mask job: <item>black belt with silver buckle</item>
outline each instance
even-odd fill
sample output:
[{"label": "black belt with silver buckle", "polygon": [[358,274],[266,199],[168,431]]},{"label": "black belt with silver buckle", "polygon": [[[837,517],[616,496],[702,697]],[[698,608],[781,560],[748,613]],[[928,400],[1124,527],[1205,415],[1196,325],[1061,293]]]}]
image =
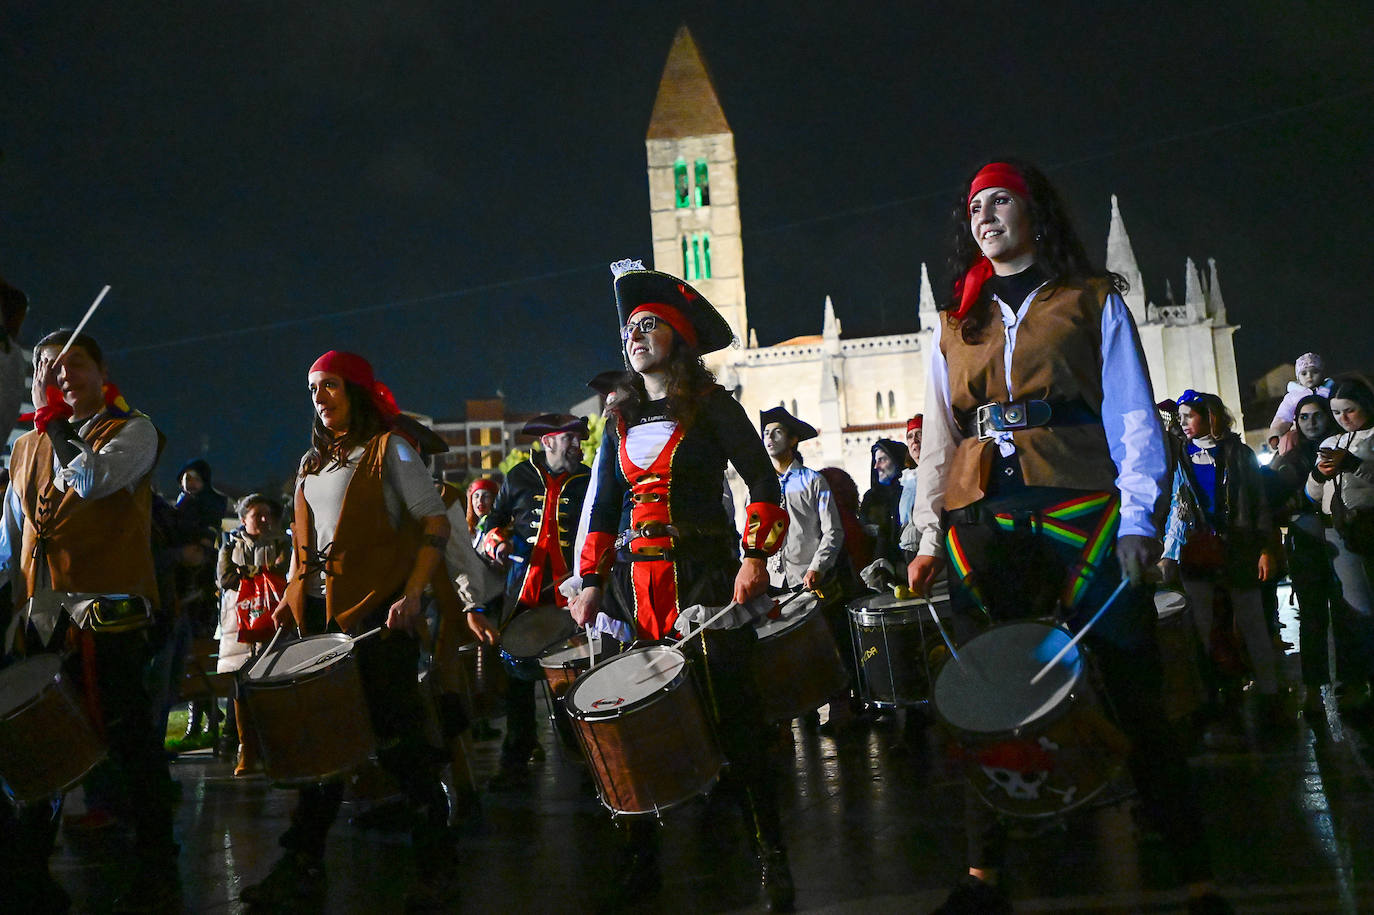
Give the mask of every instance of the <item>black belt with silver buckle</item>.
[{"label": "black belt with silver buckle", "polygon": [[1080,400],[1057,402],[1035,399],[1030,399],[1006,403],[991,402],[979,406],[959,424],[966,437],[976,437],[981,441],[992,439],[996,433],[1009,432],[1035,427],[1091,424],[1100,422],[1100,416]]}]

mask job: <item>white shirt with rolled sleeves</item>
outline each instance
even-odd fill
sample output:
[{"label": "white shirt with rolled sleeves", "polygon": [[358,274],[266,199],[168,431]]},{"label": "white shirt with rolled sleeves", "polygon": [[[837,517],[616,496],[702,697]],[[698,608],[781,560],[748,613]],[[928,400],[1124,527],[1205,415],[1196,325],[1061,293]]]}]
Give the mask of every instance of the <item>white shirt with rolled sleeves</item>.
[{"label": "white shirt with rolled sleeves", "polygon": [[782,548],[769,563],[770,578],[775,586],[797,587],[809,570],[824,575],[833,567],[839,555],[843,540],[842,522],[825,477],[794,459],[787,469],[778,476],[784,504],[791,519]]},{"label": "white shirt with rolled sleeves", "polygon": [[[1112,291],[1106,298],[1101,319],[1102,408],[1101,418],[1112,459],[1117,468],[1116,486],[1121,495],[1121,520],[1118,535],[1159,536],[1154,511],[1167,473],[1167,458],[1146,362],[1129,310],[1119,295]],[[944,508],[945,480],[958,443],[963,439],[950,406],[948,368],[939,344],[945,320],[936,320],[928,356],[928,376],[925,395],[922,458],[918,469],[919,495],[913,520],[920,534],[919,555],[942,555],[941,514]],[[1006,332],[1004,355],[1007,389],[1015,395],[1013,360],[1018,330],[1039,290],[1032,291],[1015,311],[995,296]],[[997,434],[999,448],[1007,455],[1015,451],[1015,431]]]},{"label": "white shirt with rolled sleeves", "polygon": [[[158,455],[158,432],[146,415],[134,414],[100,450],[92,449],[84,440],[95,420],[104,414],[97,414],[77,426],[79,452],[66,467],[54,456],[54,487],[59,491],[72,490],[83,499],[94,500],[113,494],[122,488],[133,490],[152,469]],[[26,612],[16,613],[15,622],[32,621],[45,643],[51,635],[64,609],[78,626],[82,624],[93,599],[102,595],[53,592],[48,586],[48,572],[42,567],[39,586]],[[22,544],[23,508],[17,491],[12,486],[7,489],[4,504],[4,538],[0,542],[0,562],[11,579],[22,573],[12,551]]]}]

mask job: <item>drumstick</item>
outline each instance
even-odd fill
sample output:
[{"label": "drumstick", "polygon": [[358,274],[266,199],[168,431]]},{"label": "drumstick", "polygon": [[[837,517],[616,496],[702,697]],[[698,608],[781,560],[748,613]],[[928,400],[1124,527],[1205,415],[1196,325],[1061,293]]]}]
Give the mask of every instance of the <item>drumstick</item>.
[{"label": "drumstick", "polygon": [[1129,583],[1129,578],[1124,578],[1098,611],[1094,615],[1078,632],[1031,680],[1031,684],[1036,684],[1073,649],[1112,604]]},{"label": "drumstick", "polygon": [[[707,620],[701,623],[696,632],[700,632],[726,615],[730,611],[739,607],[739,602],[732,601]],[[676,650],[680,650],[683,644],[698,633],[695,632],[685,635],[670,646]]]},{"label": "drumstick", "polygon": [[964,664],[958,653],[952,640],[946,631],[935,609],[933,602],[927,596],[923,598],[934,622],[944,641],[954,661],[958,664],[961,669],[966,669]]},{"label": "drumstick", "polygon": [[105,285],[93,302],[57,356],[53,361],[55,363],[62,358],[72,345],[111,288],[109,285]]}]

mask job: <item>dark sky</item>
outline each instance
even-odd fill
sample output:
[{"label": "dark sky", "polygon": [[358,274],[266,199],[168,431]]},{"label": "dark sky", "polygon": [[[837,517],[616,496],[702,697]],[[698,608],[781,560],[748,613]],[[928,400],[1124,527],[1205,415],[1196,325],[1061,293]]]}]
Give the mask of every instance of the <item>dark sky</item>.
[{"label": "dark sky", "polygon": [[952,4],[728,3],[521,4],[422,2],[116,4],[8,1],[0,15],[0,271],[34,301],[24,339],[76,321],[105,282],[114,288],[89,328],[108,350],[114,379],[169,435],[161,480],[188,458],[204,454],[222,486],[239,490],[285,478],[308,441],[307,366],[325,348],[364,352],[407,410],[454,417],[464,399],[504,392],[513,409],[559,409],[583,395],[582,381],[619,362],[606,263],[624,257],[651,258],[643,140],[664,58],[678,23],[686,19],[704,52],[737,140],[750,320],[763,344],[819,330],[823,296],[832,295],[848,336],[914,329],[920,261],[939,277],[948,209],[968,171],[987,155],[1017,154],[1043,164],[1064,193],[1091,252],[1104,251],[1111,193],[1118,193],[1151,298],[1161,300],[1166,278],[1181,295],[1184,257],[1217,258],[1244,381],[1313,348],[1336,370],[1371,364],[1367,287],[1349,276],[1369,266],[1373,5],[1357,3]]}]

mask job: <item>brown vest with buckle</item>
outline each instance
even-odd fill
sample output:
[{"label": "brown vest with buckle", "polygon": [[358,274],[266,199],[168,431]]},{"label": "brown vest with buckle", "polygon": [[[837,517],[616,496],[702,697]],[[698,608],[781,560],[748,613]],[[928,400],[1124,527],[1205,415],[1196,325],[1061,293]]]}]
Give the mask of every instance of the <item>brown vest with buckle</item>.
[{"label": "brown vest with buckle", "polygon": [[[1004,357],[1006,330],[997,313],[984,330],[982,342],[966,345],[957,327],[947,322],[942,329],[940,347],[948,367],[951,404],[957,424],[967,431],[979,405],[1036,399],[1059,403],[1079,401],[1100,415],[1103,396],[1101,376],[1101,317],[1110,285],[1106,279],[1093,279],[1040,290],[1017,331],[1012,373],[1013,390],[1007,391]],[[1052,418],[1050,425],[1016,430],[1013,435],[1026,485],[1101,491],[1114,490],[1117,473],[1101,423],[1055,425]],[[953,511],[983,499],[998,446],[994,440],[979,441],[975,434],[960,441],[946,479],[945,508]]]},{"label": "brown vest with buckle", "polygon": [[[11,462],[11,485],[17,491],[25,516],[19,556],[21,592],[14,595],[17,607],[34,594],[40,580],[40,566],[35,553],[40,543],[53,590],[84,594],[129,594],[144,597],[156,608],[160,603],[151,547],[151,476],[158,457],[132,488],[125,487],[98,499],[83,499],[72,489],[58,490],[54,484],[53,449],[49,436],[31,430],[15,441]],[[95,420],[84,440],[96,452],[109,443],[130,418],[103,414]],[[158,456],[165,441],[158,432]]]}]

